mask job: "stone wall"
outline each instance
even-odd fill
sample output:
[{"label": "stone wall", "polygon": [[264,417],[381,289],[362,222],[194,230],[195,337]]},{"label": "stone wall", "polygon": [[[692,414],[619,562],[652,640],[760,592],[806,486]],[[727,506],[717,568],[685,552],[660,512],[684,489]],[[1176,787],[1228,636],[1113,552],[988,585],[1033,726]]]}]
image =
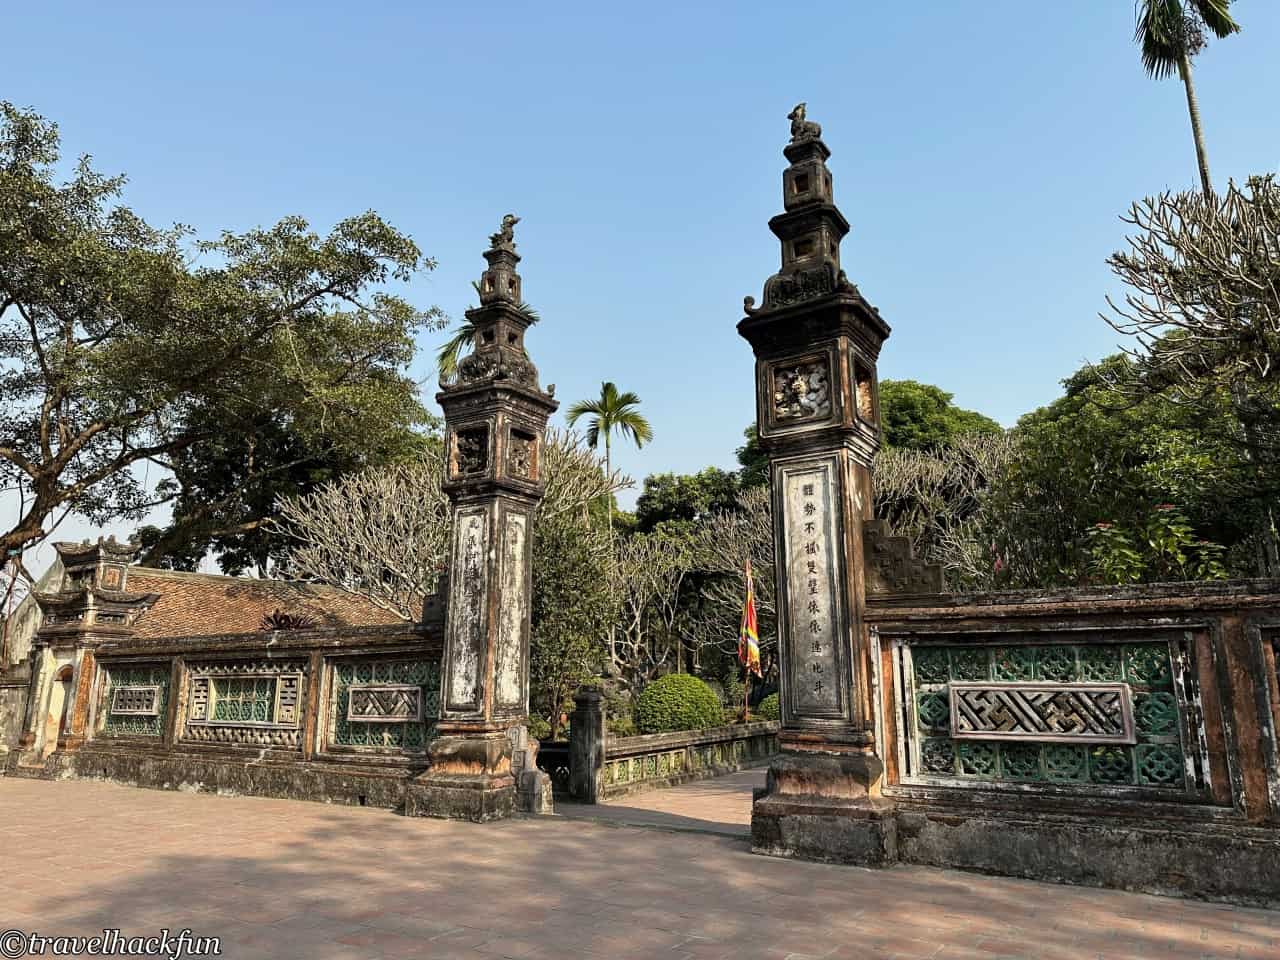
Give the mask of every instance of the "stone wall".
[{"label": "stone wall", "polygon": [[1271,904],[1280,902],[1280,674],[1280,583],[1241,582],[1224,584],[1171,584],[1121,589],[883,598],[868,603],[867,622],[877,658],[878,723],[886,770],[882,796],[895,805],[897,860],[1040,878]]},{"label": "stone wall", "polygon": [[585,687],[575,695],[576,708],[572,716],[568,749],[568,793],[577,802],[594,803],[646,789],[658,788],[725,774],[765,761],[777,752],[778,722],[768,721],[727,725],[705,729],[615,738],[608,735],[599,690]]},{"label": "stone wall", "polygon": [[393,807],[401,805],[407,780],[428,767],[427,752],[438,716],[440,641],[416,626],[290,631],[160,640],[133,640],[105,643],[97,648],[89,740],[77,750],[58,750],[37,772],[10,762],[8,772],[28,775],[98,777],[149,787],[263,795]]},{"label": "stone wall", "polygon": [[29,682],[29,678],[24,674],[0,675],[0,757],[16,747],[25,715]]}]

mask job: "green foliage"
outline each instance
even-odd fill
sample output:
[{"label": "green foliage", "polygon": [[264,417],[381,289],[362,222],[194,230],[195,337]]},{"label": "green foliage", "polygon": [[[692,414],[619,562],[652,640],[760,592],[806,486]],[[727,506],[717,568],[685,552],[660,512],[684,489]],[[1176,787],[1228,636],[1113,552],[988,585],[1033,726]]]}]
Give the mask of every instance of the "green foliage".
[{"label": "green foliage", "polygon": [[[1249,465],[1226,437],[1230,413],[1226,406],[1197,410],[1153,396],[1136,400],[1108,386],[1113,374],[1131,362],[1114,356],[1095,368],[1087,367],[1065,382],[1066,396],[1022,418],[1015,430],[1016,452],[983,501],[979,541],[993,545],[1003,581],[1013,586],[1040,586],[1100,579],[1106,582],[1217,577],[1227,554],[1219,547],[1247,542],[1265,516],[1270,492],[1251,486]],[[1178,506],[1175,512],[1154,509],[1166,503]]]},{"label": "green foliage", "polygon": [[599,399],[580,401],[572,405],[567,412],[567,424],[573,428],[581,418],[589,418],[585,438],[589,447],[596,448],[602,436],[608,452],[612,434],[615,430],[631,438],[639,448],[653,439],[651,424],[638,412],[639,396],[632,392],[620,392],[613,382],[603,382]]},{"label": "green foliage", "polygon": [[744,489],[769,484],[769,459],[759,442],[757,424],[753,422],[744,431],[745,444],[735,450],[740,469],[738,473],[740,486]]},{"label": "green foliage", "polygon": [[967,433],[997,434],[1002,432],[1000,425],[982,414],[956,407],[952,402],[953,395],[935,386],[911,380],[884,380],[879,385],[881,417],[884,444],[891,447],[918,450],[936,449],[948,444],[958,436]]},{"label": "green foliage", "polygon": [[607,529],[575,509],[550,518],[542,512],[535,523],[532,560],[534,568],[530,670],[530,712],[545,718],[553,738],[560,734],[560,713],[572,708],[571,695],[583,681],[594,675],[599,666],[602,638],[606,636],[616,610],[603,569],[608,562],[609,540]]},{"label": "green foliage", "polygon": [[[597,448],[602,436],[605,448],[605,475],[612,473],[611,441],[614,431],[631,438],[638,448],[653,439],[652,427],[639,410],[640,398],[634,392],[620,392],[613,382],[602,382],[600,397],[595,400],[583,400],[572,405],[567,412],[566,421],[571,429],[583,418],[587,418],[586,444],[593,449]],[[612,528],[613,501],[611,497],[606,504],[607,523]]]},{"label": "green foliage", "polygon": [[718,699],[703,681],[689,674],[675,673],[658,678],[645,687],[637,699],[635,710],[635,723],[642,733],[651,733],[699,729],[717,725],[722,722],[722,709]]},{"label": "green foliage", "polygon": [[679,523],[692,524],[704,519],[716,510],[735,510],[738,492],[738,481],[734,474],[711,466],[696,474],[682,475],[668,473],[651,475],[645,478],[643,490],[637,501],[635,513],[635,529],[639,532],[649,532],[661,524]]},{"label": "green foliage", "polygon": [[1221,545],[1197,538],[1185,516],[1173,504],[1162,504],[1127,528],[1106,522],[1096,523],[1086,534],[1085,551],[1091,578],[1111,585],[1149,581],[1209,580],[1226,579],[1227,573],[1222,561],[1224,549]]},{"label": "green foliage", "polygon": [[1184,60],[1198,53],[1204,44],[1203,30],[1206,26],[1219,40],[1241,30],[1229,13],[1230,0],[1138,0],[1135,37],[1140,46],[1144,68],[1153,78],[1160,79],[1182,70]]},{"label": "green foliage", "polygon": [[[155,228],[118,202],[125,180],[101,175],[83,157],[67,182],[56,181],[61,142],[54,123],[0,102],[0,487],[22,486],[25,511],[0,533],[0,551],[40,538],[47,518],[69,508],[101,524],[115,517],[138,518],[155,504],[137,464],[154,463],[179,473],[162,498],[178,501],[198,446],[212,444],[250,486],[308,465],[316,450],[319,465],[360,457],[424,420],[408,370],[418,329],[437,321],[438,311],[419,311],[384,288],[434,266],[408,238],[370,211],[339,222],[325,237],[296,216],[269,227],[197,242],[186,227]],[[249,458],[247,441],[261,430],[292,438],[277,451],[272,436],[258,450],[272,450],[264,462]],[[248,508],[229,510],[236,523],[252,522]],[[215,496],[243,485],[223,477]],[[191,491],[190,499],[211,495],[204,489]]]},{"label": "green foliage", "polygon": [[762,719],[776,721],[780,720],[780,702],[778,693],[774,693],[764,698],[759,704],[757,708],[757,712]]}]

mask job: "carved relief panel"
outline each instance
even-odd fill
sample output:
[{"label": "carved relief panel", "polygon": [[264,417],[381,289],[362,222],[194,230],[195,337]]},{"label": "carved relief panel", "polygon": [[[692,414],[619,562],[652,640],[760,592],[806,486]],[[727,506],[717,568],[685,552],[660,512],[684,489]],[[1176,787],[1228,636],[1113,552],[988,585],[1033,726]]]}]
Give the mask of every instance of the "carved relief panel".
[{"label": "carved relief panel", "polygon": [[539,450],[538,437],[533,433],[514,426],[510,428],[507,452],[507,475],[514,479],[537,482],[538,478],[538,458]]},{"label": "carved relief panel", "polygon": [[457,428],[452,435],[450,447],[449,468],[449,479],[458,480],[484,477],[489,474],[490,460],[490,429],[488,424],[477,425]]},{"label": "carved relief panel", "polygon": [[837,420],[840,410],[841,371],[834,365],[835,350],[830,349],[779,361],[763,362],[759,401],[761,421],[765,435],[779,435],[831,424]]}]

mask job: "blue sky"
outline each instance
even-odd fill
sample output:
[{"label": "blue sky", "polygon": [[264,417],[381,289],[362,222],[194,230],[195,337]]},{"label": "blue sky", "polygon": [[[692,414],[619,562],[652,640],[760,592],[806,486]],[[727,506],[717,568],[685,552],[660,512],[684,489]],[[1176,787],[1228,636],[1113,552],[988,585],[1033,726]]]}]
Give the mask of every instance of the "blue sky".
[{"label": "blue sky", "polygon": [[[1005,424],[1058,395],[1060,378],[1113,349],[1116,338],[1097,315],[1113,285],[1103,260],[1124,241],[1119,216],[1136,197],[1197,182],[1182,85],[1145,77],[1132,38],[1133,4],[1122,0],[879,3],[455,3],[224,3],[27,3],[5,11],[4,97],[59,121],[68,153],[91,152],[100,170],[128,173],[127,201],[155,223],[181,221],[208,235],[302,214],[320,228],[370,207],[413,236],[440,267],[411,284],[410,297],[460,318],[484,263],[479,255],[503,213],[516,211],[525,295],[544,318],[527,339],[531,355],[566,407],[610,379],[640,395],[656,437],[642,452],[620,446],[615,461],[639,481],[646,473],[732,466],[743,428],[753,418],[751,354],[734,330],[744,294],[757,296],[779,255],[766,221],[780,209],[786,113],[800,99],[825,129],[838,203],[854,228],[842,248],[845,270],[894,328],[881,359],[880,377],[930,381]],[[1215,181],[1278,169],[1280,4],[1241,0],[1232,6],[1245,32],[1211,46],[1197,62],[1197,83]],[[435,337],[425,339],[415,373],[432,396]]]}]

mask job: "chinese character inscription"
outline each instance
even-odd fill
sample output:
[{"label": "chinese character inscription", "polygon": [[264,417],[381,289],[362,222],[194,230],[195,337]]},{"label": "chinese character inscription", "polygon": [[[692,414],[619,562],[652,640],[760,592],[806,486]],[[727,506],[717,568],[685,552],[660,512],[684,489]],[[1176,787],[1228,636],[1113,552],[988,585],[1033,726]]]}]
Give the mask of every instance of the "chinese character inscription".
[{"label": "chinese character inscription", "polygon": [[839,612],[836,596],[835,527],[835,505],[830,468],[825,465],[784,473],[784,520],[786,537],[787,621],[790,637],[788,652],[798,669],[793,671],[792,701],[797,715],[838,715],[841,705],[838,650]]}]

